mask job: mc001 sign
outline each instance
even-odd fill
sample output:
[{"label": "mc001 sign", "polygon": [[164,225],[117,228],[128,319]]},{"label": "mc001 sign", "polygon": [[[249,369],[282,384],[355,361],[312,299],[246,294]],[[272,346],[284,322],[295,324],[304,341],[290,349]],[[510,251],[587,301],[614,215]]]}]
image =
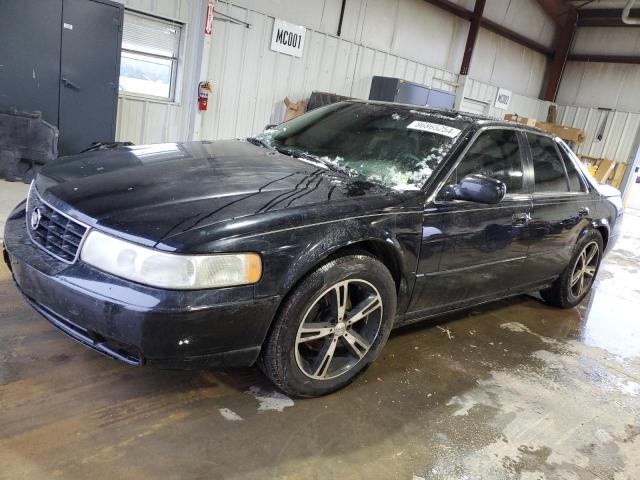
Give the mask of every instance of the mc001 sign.
[{"label": "mc001 sign", "polygon": [[279,19],[275,19],[271,43],[271,50],[301,58],[303,52],[304,40],[306,30],[304,27],[288,23]]}]

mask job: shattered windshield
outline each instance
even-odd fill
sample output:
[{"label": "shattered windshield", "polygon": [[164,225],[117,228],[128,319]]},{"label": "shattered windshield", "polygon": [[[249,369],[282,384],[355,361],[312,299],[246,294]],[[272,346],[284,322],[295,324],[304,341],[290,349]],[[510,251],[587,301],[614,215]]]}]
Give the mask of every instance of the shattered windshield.
[{"label": "shattered windshield", "polygon": [[450,150],[461,132],[462,124],[451,119],[396,106],[345,102],[320,108],[285,123],[258,136],[255,140],[285,153],[307,159],[311,156],[324,163],[355,176],[362,176],[371,181],[400,190],[420,189]]}]

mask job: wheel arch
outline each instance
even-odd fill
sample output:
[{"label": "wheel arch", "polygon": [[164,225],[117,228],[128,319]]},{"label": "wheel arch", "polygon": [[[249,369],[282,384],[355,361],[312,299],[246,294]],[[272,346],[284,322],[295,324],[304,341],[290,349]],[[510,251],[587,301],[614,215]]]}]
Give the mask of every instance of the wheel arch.
[{"label": "wheel arch", "polygon": [[287,292],[291,290],[307,276],[317,268],[333,258],[352,254],[365,253],[380,261],[390,272],[396,285],[396,293],[400,294],[405,274],[402,264],[402,254],[399,246],[389,239],[387,241],[376,238],[366,238],[355,240],[339,245],[332,246],[316,257],[311,261],[307,262],[300,268],[295,276],[292,276],[282,285]]},{"label": "wheel arch", "polygon": [[282,286],[284,290],[282,297],[263,341],[263,345],[269,338],[279,315],[288,297],[295,289],[301,283],[315,270],[332,259],[348,255],[365,254],[379,260],[390,272],[396,285],[397,303],[397,312],[400,311],[401,297],[408,306],[411,291],[405,278],[407,272],[404,271],[400,246],[389,239],[386,241],[379,238],[362,238],[328,248],[322,254],[315,257],[313,261],[306,262],[303,268],[298,268],[295,275],[288,276]]},{"label": "wheel arch", "polygon": [[595,220],[591,223],[591,227],[597,230],[601,234],[603,241],[603,250],[607,251],[606,250],[610,234],[610,227],[609,223],[605,218],[600,220]]},{"label": "wheel arch", "polygon": [[[277,295],[281,297],[269,329],[266,333],[267,339],[287,299],[298,285],[302,282],[316,269],[333,258],[350,254],[358,253],[370,256],[381,262],[390,272],[396,287],[397,301],[396,314],[402,314],[408,307],[415,279],[421,236],[420,223],[422,218],[420,212],[413,215],[389,215],[366,218],[349,219],[342,222],[332,222],[328,224],[317,225],[298,233],[294,238],[289,231],[279,232],[275,239],[270,239],[270,245],[280,245],[276,260],[280,267],[267,277],[257,292],[258,296]],[[399,231],[403,235],[395,235]]]}]

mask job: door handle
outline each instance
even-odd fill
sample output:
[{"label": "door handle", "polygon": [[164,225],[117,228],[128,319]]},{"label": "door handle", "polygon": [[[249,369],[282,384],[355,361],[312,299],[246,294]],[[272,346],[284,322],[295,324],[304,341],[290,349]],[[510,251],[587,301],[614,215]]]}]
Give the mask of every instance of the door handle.
[{"label": "door handle", "polygon": [[526,212],[522,212],[524,213],[514,213],[512,216],[512,223],[516,226],[524,226],[528,225],[531,219],[530,213]]},{"label": "door handle", "polygon": [[579,209],[578,214],[579,217],[586,217],[589,215],[590,211],[588,207],[583,207]]},{"label": "door handle", "polygon": [[76,89],[74,90],[80,91],[80,87],[76,84],[68,79],[64,77],[62,77],[61,80],[64,85],[65,86],[69,88]]}]

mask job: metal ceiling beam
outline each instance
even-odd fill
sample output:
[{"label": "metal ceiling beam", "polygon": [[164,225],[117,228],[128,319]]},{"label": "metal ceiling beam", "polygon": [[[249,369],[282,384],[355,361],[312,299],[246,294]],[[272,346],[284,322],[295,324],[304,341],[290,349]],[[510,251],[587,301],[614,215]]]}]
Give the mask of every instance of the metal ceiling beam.
[{"label": "metal ceiling beam", "polygon": [[487,0],[475,0],[473,15],[471,20],[466,42],[465,49],[460,71],[460,75],[468,75],[468,73],[474,50],[479,29],[486,1]]},{"label": "metal ceiling beam", "polygon": [[426,2],[455,15],[466,20],[471,21],[473,13],[465,8],[459,5],[447,0],[425,0]]},{"label": "metal ceiling beam", "polygon": [[576,8],[564,0],[537,0],[537,2],[545,12],[554,22],[557,26],[564,27],[569,21],[575,17],[577,11]]},{"label": "metal ceiling beam", "polygon": [[[479,22],[481,27],[526,47],[539,53],[549,56],[553,54],[553,50],[497,23],[482,17]],[[471,22],[473,18],[473,12],[448,0],[423,0],[426,2],[450,13]]]},{"label": "metal ceiling beam", "polygon": [[[612,8],[608,9],[580,9],[578,12],[578,27],[592,27],[596,26],[605,27],[634,27],[638,28],[638,25],[625,24],[622,20],[622,9],[617,9]],[[631,17],[636,18],[640,18],[640,8],[631,9]]]},{"label": "metal ceiling beam", "polygon": [[514,31],[507,28],[502,25],[482,17],[480,24],[483,28],[537,52],[547,56],[553,55],[554,51],[553,49],[532,40]]},{"label": "metal ceiling beam", "polygon": [[538,3],[548,16],[553,20],[556,25],[556,29],[553,47],[554,51],[547,73],[545,84],[543,91],[543,99],[549,101],[554,102],[560,85],[574,35],[577,28],[577,20],[578,16],[576,8],[571,5],[565,0],[537,0]]},{"label": "metal ceiling beam", "polygon": [[640,56],[627,56],[615,55],[593,54],[571,54],[567,57],[569,61],[589,62],[616,63],[629,64],[640,64]]}]

